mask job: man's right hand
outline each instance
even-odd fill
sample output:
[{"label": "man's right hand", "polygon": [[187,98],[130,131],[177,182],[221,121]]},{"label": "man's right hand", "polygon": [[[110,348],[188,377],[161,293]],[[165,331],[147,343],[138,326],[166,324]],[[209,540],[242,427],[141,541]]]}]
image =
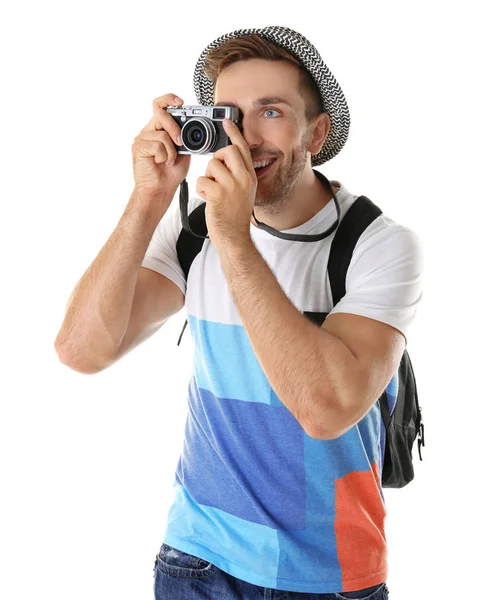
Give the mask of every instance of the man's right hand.
[{"label": "man's right hand", "polygon": [[153,117],[134,140],[132,147],[133,167],[135,183],[135,191],[146,196],[167,196],[174,193],[186,176],[189,170],[192,155],[186,154],[178,154],[176,146],[182,146],[182,141],[177,139],[181,134],[181,129],[171,116],[165,109],[169,106],[181,106],[184,102],[174,94],[170,93],[157,98],[153,102]]}]

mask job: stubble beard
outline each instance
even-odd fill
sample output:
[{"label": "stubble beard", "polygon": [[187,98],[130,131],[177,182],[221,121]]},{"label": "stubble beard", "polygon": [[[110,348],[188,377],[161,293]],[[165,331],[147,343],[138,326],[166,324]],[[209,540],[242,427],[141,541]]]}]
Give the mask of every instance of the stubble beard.
[{"label": "stubble beard", "polygon": [[294,195],[297,183],[305,169],[308,156],[307,148],[309,144],[309,131],[306,131],[299,146],[292,151],[292,160],[290,164],[285,164],[279,156],[278,163],[275,167],[275,174],[270,178],[265,181],[259,180],[258,183],[255,201],[255,207],[261,208],[263,213],[267,215],[275,215],[282,212]]}]

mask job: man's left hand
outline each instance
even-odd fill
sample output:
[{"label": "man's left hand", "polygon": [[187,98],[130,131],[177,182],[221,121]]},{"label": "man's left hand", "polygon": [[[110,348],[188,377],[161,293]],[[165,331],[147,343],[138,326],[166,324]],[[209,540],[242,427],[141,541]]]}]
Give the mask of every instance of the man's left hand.
[{"label": "man's left hand", "polygon": [[[256,196],[257,180],[249,148],[237,125],[231,121],[224,119],[224,128],[232,143],[216,152],[208,165],[205,176],[197,179],[196,190],[199,196],[206,201],[205,213],[209,237],[216,248],[220,249],[228,245],[238,245],[245,242],[251,241],[250,226]],[[229,121],[229,127],[225,121]]]}]

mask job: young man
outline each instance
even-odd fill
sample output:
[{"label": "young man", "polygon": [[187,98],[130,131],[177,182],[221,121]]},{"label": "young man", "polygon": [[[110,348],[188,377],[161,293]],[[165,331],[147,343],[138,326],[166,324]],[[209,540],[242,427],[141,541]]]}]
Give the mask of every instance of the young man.
[{"label": "young man", "polygon": [[[176,471],[175,494],[162,547],[156,559],[156,599],[199,597],[258,598],[256,588],[286,591],[308,593],[313,597],[387,598],[387,550],[384,529],[386,511],[382,489],[381,416],[376,401],[394,377],[406,345],[406,335],[421,297],[422,249],[416,233],[381,214],[358,241],[347,277],[347,295],[333,308],[327,275],[327,264],[332,236],[312,243],[293,241],[295,235],[312,236],[327,231],[337,220],[338,200],[342,218],[356,198],[340,182],[329,182],[311,168],[338,154],[348,135],[349,115],[342,91],[312,45],[296,32],[280,27],[237,31],[211,42],[198,61],[194,81],[200,105],[238,106],[242,115],[242,130],[232,123],[226,130],[233,144],[217,152],[196,184],[197,197],[190,199],[189,214],[205,199],[208,236],[185,281],[175,250],[181,224],[178,206],[164,216],[141,265],[172,279],[186,297],[186,308],[195,350],[194,372],[190,382],[186,443]],[[301,311],[330,311],[321,329],[307,320]]]}]

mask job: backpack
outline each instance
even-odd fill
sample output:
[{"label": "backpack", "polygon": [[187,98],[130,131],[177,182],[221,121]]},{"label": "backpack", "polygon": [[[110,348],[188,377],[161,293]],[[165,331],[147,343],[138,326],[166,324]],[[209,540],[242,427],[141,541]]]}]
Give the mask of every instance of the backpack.
[{"label": "backpack", "polygon": [[[382,488],[402,488],[415,478],[412,459],[412,447],[418,434],[418,454],[422,462],[421,446],[425,446],[424,435],[424,428],[413,367],[408,353],[405,348],[398,370],[398,390],[396,398],[389,391],[389,385],[378,400],[386,435],[385,439],[382,480]],[[328,271],[334,307],[346,293],[346,274],[358,239],[365,230],[383,211],[365,196],[359,196],[350,207],[337,228],[331,249],[328,264]],[[194,259],[201,250],[204,240],[183,227],[178,238],[176,246],[178,258],[186,279]],[[202,237],[207,235],[204,202],[194,209],[188,217],[191,230]],[[320,327],[329,313],[303,311],[304,315]],[[179,345],[188,321],[186,320],[178,341]]]}]

